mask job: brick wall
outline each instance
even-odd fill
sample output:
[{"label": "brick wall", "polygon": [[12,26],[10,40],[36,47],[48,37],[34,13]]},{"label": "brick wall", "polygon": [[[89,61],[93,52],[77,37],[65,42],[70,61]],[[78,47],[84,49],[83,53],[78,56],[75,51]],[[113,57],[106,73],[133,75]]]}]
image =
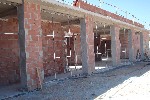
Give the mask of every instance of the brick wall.
[{"label": "brick wall", "polygon": [[[76,26],[72,26],[74,25],[70,26],[70,30],[73,34],[73,36],[68,38],[67,41],[67,51],[68,55],[67,53],[68,57],[70,54],[70,48],[72,52],[71,53],[71,57],[68,58],[69,64],[69,65],[73,65],[74,67],[75,63],[75,52],[77,57],[77,63],[76,61],[77,65],[81,65],[81,47],[80,32],[80,27]],[[68,25],[67,27],[62,30],[68,32]]]},{"label": "brick wall", "polygon": [[[55,23],[52,30],[52,23],[48,22],[49,21],[44,21],[43,23],[42,21],[42,25],[43,39],[43,60],[45,76],[53,75],[57,72],[58,73],[62,73],[64,70],[64,46],[63,48],[64,32],[63,34],[61,26],[58,22],[57,24]],[[53,42],[53,37],[51,36],[46,36],[48,35],[52,35],[52,31],[54,30],[55,34],[54,40]],[[56,57],[60,57],[60,59],[58,59],[56,58],[54,63],[54,52],[56,53]],[[53,44],[54,42],[54,46]]]},{"label": "brick wall", "polygon": [[18,31],[18,22],[17,18],[11,18],[5,21],[0,20],[0,33],[9,32],[7,33],[12,32],[17,33]]},{"label": "brick wall", "polygon": [[144,38],[143,42],[144,48],[144,53],[147,53],[150,57],[149,46],[149,32],[143,32],[143,40]]},{"label": "brick wall", "polygon": [[[125,51],[126,48],[126,59],[130,58],[129,57],[129,47],[128,40],[129,42],[128,38],[128,34],[126,32],[124,36],[124,34],[120,34],[119,38],[120,38],[121,45],[121,53],[120,58],[123,59],[125,58],[125,52],[123,52],[122,51]],[[140,50],[140,35],[139,34],[135,34],[134,39],[134,55],[136,56],[137,55],[137,51]]]},{"label": "brick wall", "polygon": [[19,54],[18,39],[18,35],[10,35],[0,34],[0,85],[6,85],[18,82],[20,81],[20,77],[19,62]]},{"label": "brick wall", "polygon": [[18,39],[18,35],[16,34],[10,34],[12,35],[4,34],[5,33],[17,33],[18,31],[18,22],[17,18],[10,18],[10,19],[3,21],[5,20],[0,20],[0,85],[6,85],[15,83],[20,81],[20,77],[19,60],[19,54]]},{"label": "brick wall", "polygon": [[140,34],[136,34],[135,37],[135,43],[134,41],[135,46],[135,50],[134,53],[135,51],[135,56],[137,56],[137,51],[139,50],[140,53]]},{"label": "brick wall", "polygon": [[119,64],[120,64],[120,52],[121,50],[120,45],[120,41],[119,37],[120,33],[120,27],[117,25],[113,25],[113,27],[112,25],[110,29],[111,35],[111,45],[112,43],[111,48],[111,53],[112,51],[111,55],[112,53],[112,58],[113,66],[115,66]]},{"label": "brick wall", "polygon": [[[125,34],[120,34],[119,39],[120,37],[121,49],[121,53],[120,58],[122,59],[126,58],[127,60],[129,57],[128,43],[128,35],[127,34],[123,35]],[[125,52],[122,51],[125,51],[126,49],[126,55]]]},{"label": "brick wall", "polygon": [[115,14],[105,10],[92,5],[87,3],[87,2],[82,1],[84,0],[77,0],[75,1],[74,2],[74,6],[76,6],[84,9],[89,11],[101,14],[105,16],[108,16],[115,19],[122,21],[127,23],[132,24],[139,27],[144,28],[144,25],[141,24],[136,22],[133,23],[133,21],[125,18],[121,16]]},{"label": "brick wall", "polygon": [[[100,49],[101,45],[101,39],[100,35],[95,36],[97,35],[95,33],[94,36],[95,34],[94,39],[94,49],[95,57],[95,61],[101,61],[101,55],[95,53],[98,53],[96,52],[100,53],[101,51],[101,47]],[[98,49],[97,51],[97,47],[98,45]]]},{"label": "brick wall", "polygon": [[82,60],[82,71],[84,75],[85,73],[85,75],[93,73],[95,70],[95,61],[94,46],[94,33],[93,31],[94,27],[93,29],[94,24],[93,20],[91,16],[85,16],[85,19],[81,19],[81,44]]},{"label": "brick wall", "polygon": [[[58,23],[54,25],[55,35],[55,52],[57,57],[61,57],[60,59],[56,59],[55,66],[54,65],[54,55],[53,42],[53,38],[51,37],[45,36],[52,34],[52,25],[51,23],[46,21],[42,21],[42,32],[43,36],[42,40],[43,50],[43,64],[44,68],[45,76],[54,75],[55,72],[60,73],[62,73],[64,70],[64,66],[66,63],[65,59],[64,58],[65,56],[63,51],[64,51],[63,43],[64,41],[64,31],[68,31],[68,28],[62,28],[60,24]],[[2,84],[9,83],[7,84],[12,83],[20,81],[19,71],[19,58],[17,58],[18,60],[15,60],[15,62],[11,60],[10,63],[14,64],[11,69],[9,65],[10,70],[6,71],[7,70],[1,70],[0,77],[1,81],[0,83]],[[18,46],[18,36],[10,35],[4,35],[4,34],[0,36],[1,38],[0,44],[6,42],[4,43],[8,45],[1,45],[0,46],[1,49],[0,52],[1,53],[8,55],[7,53],[13,48],[13,52],[15,50],[17,50],[14,52],[18,54],[15,56],[19,57],[19,51],[18,47],[14,49],[13,46],[16,45]],[[6,33],[4,32],[10,33],[12,32],[17,33],[18,31],[18,22],[17,18],[12,18],[6,21],[0,21],[0,33]],[[71,26],[71,32],[76,33],[74,34],[78,33],[78,35],[76,37],[76,48],[75,48],[78,60],[77,61],[78,64],[81,64],[81,54],[80,35],[80,28],[75,26]],[[70,65],[74,65],[75,61],[74,63],[75,56],[74,52],[72,52],[71,61],[68,57]],[[5,61],[4,57],[1,57],[1,61],[3,64],[1,66],[1,69],[5,69],[3,68],[7,66],[7,61]],[[12,76],[16,76],[16,78],[13,78],[8,75],[9,72],[13,72],[13,67],[15,67],[14,69],[15,71],[16,69],[16,75],[14,70],[14,72],[14,75],[10,75]],[[74,40],[72,38],[71,40],[71,46],[72,50],[74,50],[74,48],[73,44]],[[5,51],[2,49],[5,46],[8,48]],[[13,56],[14,59],[16,57],[13,55],[9,55],[10,57]],[[68,51],[70,47],[68,46],[67,45]],[[3,41],[2,39],[3,37],[4,39]],[[11,53],[14,54],[12,51]],[[4,52],[6,52],[6,53],[2,53]],[[6,65],[2,66],[4,64]],[[14,45],[11,44],[13,43]],[[5,75],[4,73],[5,71]],[[68,55],[69,57],[69,54]]]},{"label": "brick wall", "polygon": [[[111,40],[104,40],[102,41],[101,42],[101,47],[100,45],[101,49],[101,52],[106,58],[108,53],[108,57],[111,57]],[[106,53],[105,50],[105,42],[106,44]]]},{"label": "brick wall", "polygon": [[[43,62],[43,58],[42,41],[42,37],[41,20],[41,6],[39,4],[31,3],[24,1],[24,19],[21,20],[24,20],[24,27],[25,33],[21,33],[26,35],[23,37],[24,41],[22,39],[22,42],[25,42],[21,44],[25,44],[25,48],[23,47],[21,48],[26,50],[25,51],[23,50],[21,51],[23,54],[26,53],[26,67],[25,71],[22,67],[22,72],[27,74],[27,85],[26,83],[27,87],[28,90],[32,90],[38,88],[39,88],[41,82],[42,84],[44,77]],[[24,56],[23,59],[25,58]]]},{"label": "brick wall", "polygon": [[[76,43],[75,41],[76,49],[75,47],[77,58],[77,63],[78,65],[82,65],[81,56],[81,43],[80,32],[76,37]],[[79,28],[79,30],[80,30],[80,29]]]},{"label": "brick wall", "polygon": [[[71,50],[71,56],[68,60],[69,65],[74,65],[75,63],[75,54],[74,50],[76,51],[78,61],[77,59],[77,63],[80,64],[81,64],[81,51],[80,34],[80,28],[75,26],[70,26],[70,28],[71,32],[75,35],[73,37],[67,38],[67,46],[64,45],[64,43],[65,37],[64,39],[65,34],[64,31],[68,32],[68,26],[64,27],[62,27],[60,23],[54,23],[53,28],[52,27],[52,23],[48,21],[42,21],[42,25],[43,41],[43,60],[45,76],[55,75],[53,74],[58,73],[62,73],[64,72],[64,68],[66,64],[66,62],[65,57],[70,55],[70,48]],[[54,30],[55,36],[53,42],[53,37],[47,35],[52,35],[52,31]],[[58,58],[55,59],[55,63],[54,60],[54,50],[56,54],[56,57],[60,57],[60,59]],[[67,55],[65,54],[65,50],[67,47]],[[74,49],[74,43],[75,41],[75,45],[76,45]],[[74,39],[75,37],[76,34],[76,40]],[[69,42],[70,39],[70,44]],[[54,41],[54,45],[53,43]],[[55,47],[55,51],[54,49]]]}]

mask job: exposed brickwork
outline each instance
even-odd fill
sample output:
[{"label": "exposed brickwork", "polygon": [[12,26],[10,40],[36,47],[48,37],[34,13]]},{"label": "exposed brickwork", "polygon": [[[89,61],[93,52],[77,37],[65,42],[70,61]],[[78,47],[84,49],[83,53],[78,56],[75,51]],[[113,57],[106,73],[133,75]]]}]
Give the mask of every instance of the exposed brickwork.
[{"label": "exposed brickwork", "polygon": [[137,58],[138,49],[140,53],[140,34],[135,34],[135,39],[134,43],[135,47],[134,52],[136,54],[134,54],[136,57]]},{"label": "exposed brickwork", "polygon": [[0,34],[0,85],[6,85],[18,82],[20,81],[20,77],[19,62],[19,55],[18,40],[18,35],[10,35]]},{"label": "exposed brickwork", "polygon": [[[95,61],[101,61],[101,55],[95,53],[100,53],[101,51],[101,47],[100,49],[101,45],[101,39],[100,35],[95,36],[97,35],[95,33],[94,40],[94,49],[95,57]],[[98,47],[97,48],[97,46],[98,46]],[[97,51],[97,49],[98,49],[98,50]]]},{"label": "exposed brickwork", "polygon": [[[26,2],[24,2],[24,18],[25,26],[24,24],[25,30],[25,39],[26,61],[27,84],[28,89],[31,90],[38,88],[39,88],[40,83],[39,81],[43,82],[42,81],[44,75],[43,68],[43,57],[42,42],[42,38],[41,21],[41,9],[40,5],[32,3]],[[37,71],[37,69],[39,72],[39,77]]]},{"label": "exposed brickwork", "polygon": [[143,39],[143,44],[144,48],[143,46],[144,50],[144,53],[148,53],[146,54],[150,56],[149,47],[149,32],[143,32],[143,37],[144,41]]},{"label": "exposed brickwork", "polygon": [[[71,33],[72,32],[74,35],[79,34],[76,37],[76,39],[75,41],[74,39],[75,36],[74,36],[70,38],[71,39],[67,38],[67,50],[68,54],[66,55],[64,51],[66,48],[64,45],[64,44],[65,37],[64,39],[65,34],[64,31],[68,32],[68,26],[62,27],[60,23],[54,23],[53,28],[52,27],[52,23],[48,21],[44,21],[42,22],[43,44],[43,54],[44,62],[43,60],[45,76],[55,75],[53,74],[58,73],[62,73],[64,72],[64,68],[66,64],[65,56],[70,56],[70,47],[71,49],[71,58],[68,58],[69,64],[70,65],[74,65],[75,63],[75,59],[74,44],[74,40],[75,42],[76,44],[75,48],[77,56],[77,64],[81,64],[81,55],[80,34],[80,28],[75,26],[70,26]],[[54,48],[53,45],[53,37],[51,36],[46,36],[48,35],[52,35],[52,31],[54,30],[55,35],[54,39],[55,43],[54,44]],[[56,59],[54,64],[54,50],[56,54],[56,57],[61,57],[60,59]],[[54,49],[55,46],[55,51]],[[70,43],[69,41],[70,39]]]},{"label": "exposed brickwork", "polygon": [[10,32],[17,33],[18,31],[18,22],[17,18],[11,18],[5,21],[3,20],[0,20],[0,33],[12,33]]},{"label": "exposed brickwork", "polygon": [[10,18],[10,19],[3,21],[5,20],[0,20],[0,34],[1,32],[0,37],[0,85],[6,85],[15,83],[20,81],[20,77],[19,62],[19,53],[18,40],[18,36],[17,34],[7,35],[3,33],[17,33],[18,31],[18,20],[15,18]]},{"label": "exposed brickwork", "polygon": [[[64,58],[65,60],[64,51],[63,43],[64,41],[64,32],[63,32],[60,24],[59,23],[55,23],[53,26],[53,30],[52,27],[52,23],[51,23],[47,21],[48,22],[42,22],[43,42],[43,55],[44,61],[43,59],[44,68],[45,76],[54,75],[56,73],[60,73],[64,72]],[[46,36],[48,35],[52,35],[52,31],[54,30],[54,40],[53,42],[53,37],[51,36]],[[54,52],[56,53],[56,57],[61,57],[59,58],[61,59],[57,58],[59,59],[56,58],[54,63]],[[54,46],[53,44],[54,42]]]},{"label": "exposed brickwork", "polygon": [[[95,61],[101,61],[101,57],[103,56],[107,57],[108,54],[108,57],[111,57],[111,36],[107,34],[108,35],[98,35],[97,37],[95,33],[94,42],[94,49],[95,57]],[[96,54],[97,52],[97,45],[98,47],[98,53],[103,53],[101,54]],[[102,38],[106,38],[107,39],[102,39]],[[105,45],[106,43],[106,47],[105,49]],[[103,34],[105,33],[100,33]]]},{"label": "exposed brickwork", "polygon": [[[57,73],[61,73],[64,71],[64,67],[66,64],[65,56],[64,51],[65,49],[63,45],[64,39],[64,31],[68,32],[68,28],[66,28],[62,27],[60,23],[54,24],[54,29],[53,28],[52,30],[52,25],[51,23],[47,21],[42,22],[41,19],[41,10],[40,5],[32,3],[29,3],[25,2],[24,7],[25,8],[24,15],[25,17],[24,22],[25,34],[26,59],[27,81],[27,85],[29,90],[35,89],[35,88],[39,87],[39,81],[43,81],[44,72],[46,77],[47,76],[54,75],[55,71]],[[8,35],[0,34],[0,85],[15,83],[20,81],[19,58],[18,36],[16,35]],[[73,50],[75,49],[77,56],[78,57],[77,64],[81,64],[81,41],[82,43],[82,55],[85,55],[82,59],[84,66],[83,70],[86,71],[83,73],[90,73],[94,72],[95,63],[94,46],[93,22],[93,21],[91,17],[86,17],[85,22],[86,29],[83,30],[85,30],[84,34],[80,39],[80,34],[77,35],[75,40],[74,41],[73,36],[70,40],[70,45],[67,45],[68,53],[67,55],[71,55],[69,53],[70,47],[72,51],[71,58],[68,58],[70,65],[74,65],[75,61],[75,53]],[[18,19],[16,18],[11,18],[11,19],[4,21],[0,21],[0,33],[7,33],[5,32],[12,33],[17,33],[18,31]],[[123,48],[128,46],[127,45],[127,37],[120,37],[120,41],[119,43],[119,27],[115,27],[115,38],[112,39],[113,45],[114,43],[113,48],[115,48],[115,61],[118,65],[119,62],[120,52],[120,42],[123,42]],[[130,23],[131,25],[132,23],[133,22],[122,17],[106,11],[99,8],[95,8],[95,7],[90,5],[83,2],[83,5],[82,3],[80,4],[81,8],[89,10],[93,12],[99,13],[106,16],[110,16],[113,18]],[[136,54],[138,49],[140,48],[139,35],[136,35],[132,34],[132,46],[134,49],[134,58]],[[144,36],[144,52],[148,52],[149,48],[148,46],[149,38],[148,33],[145,32],[143,36]],[[76,34],[76,33],[80,33],[80,28],[77,26],[71,26],[71,32]],[[52,35],[53,30],[55,31],[55,40],[54,47],[55,45],[55,50],[54,50],[53,43],[53,38],[46,35]],[[54,65],[54,51],[55,51],[57,57],[61,57],[60,58],[56,58],[55,63]],[[100,37],[98,37],[99,41],[95,39],[95,44],[100,43]],[[142,25],[137,25],[137,23],[134,23],[136,26],[143,27]],[[37,70],[39,70],[40,75],[38,78]],[[73,45],[76,40],[76,49],[75,47],[74,49],[74,45]],[[105,47],[103,46],[105,45],[100,45],[100,49]],[[101,52],[101,49],[99,52],[105,53],[104,52],[104,48]],[[109,41],[107,40],[109,45],[110,43],[110,39]],[[103,44],[107,41],[103,41],[105,42],[100,44]],[[124,56],[121,53],[121,57]],[[79,6],[78,4],[75,6]],[[86,7],[88,6],[89,8]],[[127,54],[128,56],[128,51]]]},{"label": "exposed brickwork", "polygon": [[[120,37],[121,49],[121,53],[120,58],[122,59],[126,58],[127,60],[129,57],[129,51],[128,46],[129,48],[128,43],[128,34],[127,33],[123,34],[125,33],[121,34],[120,33],[119,39]],[[122,51],[125,51],[126,49],[126,53]]]},{"label": "exposed brickwork", "polygon": [[[54,25],[54,29],[56,34],[55,39],[56,43],[55,46],[57,50],[56,52],[56,56],[61,57],[61,59],[56,59],[56,65],[55,63],[56,71],[54,69],[54,63],[53,59],[54,59],[52,43],[52,37],[47,37],[46,35],[52,34],[52,26],[48,21],[44,21],[43,23],[42,21],[42,32],[43,36],[42,40],[43,44],[42,43],[43,49],[43,63],[45,76],[49,76],[54,74],[55,72],[60,73],[62,73],[64,70],[64,66],[62,65],[66,63],[67,62],[62,60],[64,60],[64,56],[62,52],[62,50],[64,50],[63,46],[64,36],[64,31],[68,31],[68,28],[62,28],[60,24],[58,23]],[[8,32],[15,32],[16,34],[18,27],[18,22],[17,18],[12,18],[14,19],[10,19],[7,21],[0,21],[1,32],[3,33]],[[77,60],[77,64],[80,65],[81,65],[81,51],[80,34],[80,28],[75,26],[71,26],[71,32],[76,34],[77,33],[79,34],[76,37],[76,48]],[[71,61],[72,62],[70,62],[70,58],[67,59],[69,59],[69,63],[71,63],[71,65],[73,65],[75,64],[74,60],[75,56],[74,52],[72,52]],[[71,41],[72,50],[74,49],[73,42],[74,42],[72,38]],[[68,47],[68,51],[70,49],[69,45]],[[3,27],[6,25],[7,27]],[[7,29],[8,28],[8,31]],[[69,54],[69,51],[68,52]]]},{"label": "exposed brickwork", "polygon": [[[129,58],[129,39],[127,31],[125,34],[123,33],[120,34],[121,50],[121,55],[120,56],[121,58],[125,58],[125,57],[125,55],[127,59]],[[132,40],[133,42],[132,46],[133,44],[134,53],[134,58],[136,58],[138,49],[140,53],[140,34],[138,33],[135,34],[134,32],[135,32],[134,30],[132,34],[134,34],[131,36],[134,36]],[[125,51],[126,48],[126,54],[126,55],[125,54],[125,52],[122,52],[123,51]]]},{"label": "exposed brickwork", "polygon": [[132,24],[139,27],[144,28],[144,25],[141,24],[136,22],[133,23],[133,21],[125,18],[123,17],[110,12],[102,9],[94,6],[90,4],[88,4],[88,3],[81,0],[77,0],[74,2],[74,6],[76,6],[84,9],[89,11],[101,14],[105,16],[109,16],[110,17],[121,21],[126,22],[130,24]]},{"label": "exposed brickwork", "polygon": [[[79,33],[76,37],[76,43],[75,41],[76,49],[75,47],[77,58],[77,63],[78,65],[82,65],[81,56],[81,38]],[[80,30],[80,29],[79,28],[79,30]]]},{"label": "exposed brickwork", "polygon": [[[101,52],[103,55],[101,56],[107,57],[108,54],[108,57],[112,57],[111,54],[111,40],[102,40],[101,43]],[[105,49],[105,45],[106,43],[106,47]]]},{"label": "exposed brickwork", "polygon": [[[63,64],[67,62],[62,60],[64,60],[64,56],[62,52],[65,49],[61,46],[63,46],[64,36],[64,31],[68,31],[68,28],[62,28],[60,24],[58,23],[54,25],[54,29],[56,34],[55,39],[56,43],[55,44],[56,56],[61,57],[61,59],[56,59],[55,69],[54,67],[54,63],[53,59],[54,59],[52,43],[52,37],[47,37],[46,35],[52,34],[52,25],[48,21],[44,21],[43,23],[42,21],[42,32],[43,36],[42,40],[43,52],[43,63],[45,76],[55,75],[54,74],[55,72],[60,73],[62,73],[64,70],[64,66]],[[1,32],[3,33],[8,32],[18,32],[18,22],[17,18],[12,18],[14,19],[10,19],[7,21],[0,21]],[[78,57],[77,64],[80,65],[81,65],[81,52],[80,35],[80,28],[75,26],[71,26],[71,32],[76,34],[77,33],[79,34],[76,37],[76,50],[75,48],[77,55],[77,59]],[[72,51],[71,62],[68,63],[71,63],[73,66],[75,62],[74,61],[75,55]],[[74,49],[73,42],[74,42],[72,38],[71,41],[72,50]],[[32,53],[34,49],[33,48],[31,49],[29,47],[31,46],[29,45],[28,50],[32,50],[31,51]],[[29,40],[31,43],[31,36],[27,36]],[[28,27],[25,29],[29,28],[29,23],[25,26]],[[33,37],[35,41],[38,38],[34,37]],[[68,51],[70,47],[68,45]],[[6,40],[7,38],[3,36]],[[7,25],[6,26],[6,27],[3,26]],[[36,32],[35,29],[34,31]],[[29,15],[28,17],[30,17]],[[7,29],[8,27],[8,31]],[[32,45],[34,45],[33,43]],[[70,61],[70,59],[68,60]],[[17,70],[19,70],[18,68]],[[19,52],[18,53],[19,55]],[[34,57],[34,54],[33,55]],[[34,72],[35,74],[35,71]]]},{"label": "exposed brickwork", "polygon": [[135,46],[136,42],[135,37],[136,39],[135,34],[136,31],[133,29],[128,30],[129,34],[128,32],[129,41],[128,44],[129,42],[129,60],[134,62],[136,59],[136,50]]},{"label": "exposed brickwork", "polygon": [[[76,52],[77,60],[77,65],[81,65],[81,47],[80,32],[80,27],[71,25],[70,28],[70,30],[73,34],[73,36],[67,39],[67,50],[68,54],[67,54],[69,57],[70,53],[70,48],[72,52],[71,51],[71,56],[72,57],[68,58],[69,62],[69,65],[75,65],[75,54]],[[64,31],[68,32],[68,28],[65,28]]]},{"label": "exposed brickwork", "polygon": [[95,71],[95,61],[94,46],[94,37],[93,26],[94,22],[93,24],[93,20],[90,16],[86,16],[84,20],[83,18],[81,21],[81,38],[82,54],[82,59],[83,73],[86,74],[90,74]]},{"label": "exposed brickwork", "polygon": [[115,66],[119,64],[120,64],[120,42],[119,37],[120,31],[120,27],[116,25],[111,26],[111,30],[110,28],[111,34],[111,47],[112,57],[113,65]]},{"label": "exposed brickwork", "polygon": [[88,71],[94,72],[95,68],[95,61],[94,46],[94,39],[93,24],[93,19],[90,17],[86,17],[86,36],[87,48],[88,50],[87,51],[88,61],[87,59],[88,63],[88,67],[91,69]]}]

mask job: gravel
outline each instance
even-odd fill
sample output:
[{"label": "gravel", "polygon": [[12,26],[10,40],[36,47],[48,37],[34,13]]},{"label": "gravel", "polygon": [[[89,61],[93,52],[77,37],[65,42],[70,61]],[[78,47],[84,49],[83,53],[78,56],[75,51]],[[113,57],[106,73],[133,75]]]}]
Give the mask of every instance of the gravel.
[{"label": "gravel", "polygon": [[109,100],[130,100],[137,99],[139,100],[140,98],[144,100],[147,99],[143,97],[148,97],[150,93],[150,78],[149,80],[150,74],[150,67],[149,65],[145,66],[146,63],[139,63],[132,66],[127,66],[108,71],[104,73],[93,74],[92,76],[85,78],[76,78],[63,80],[51,82],[49,82],[46,84],[44,84],[44,88],[40,91],[36,91],[31,93],[14,98],[11,99],[13,100],[102,100],[100,99]]}]

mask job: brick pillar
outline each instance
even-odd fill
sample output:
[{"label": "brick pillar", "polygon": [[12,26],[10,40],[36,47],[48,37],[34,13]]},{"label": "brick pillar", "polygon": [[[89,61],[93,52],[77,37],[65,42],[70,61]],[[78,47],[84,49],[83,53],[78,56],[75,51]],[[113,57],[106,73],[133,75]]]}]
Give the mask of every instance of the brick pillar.
[{"label": "brick pillar", "polygon": [[32,90],[38,88],[40,88],[41,84],[43,81],[44,74],[43,71],[43,58],[42,43],[42,39],[41,22],[41,10],[40,5],[32,3],[26,2],[23,0],[23,4],[18,7],[18,11],[19,27],[19,38],[20,56],[20,62],[21,78],[22,88],[24,88],[28,90]]},{"label": "brick pillar", "polygon": [[149,56],[150,56],[149,47],[149,31],[144,31],[143,34],[143,47],[144,51],[143,52],[147,54]]},{"label": "brick pillar", "polygon": [[85,19],[81,19],[80,24],[81,22],[81,43],[82,59],[82,68],[83,74],[88,75],[86,74],[90,74],[95,71],[95,61],[94,46],[94,40],[93,25],[93,19],[91,17],[87,16],[86,15]]},{"label": "brick pillar", "polygon": [[120,63],[120,43],[119,36],[120,28],[117,26],[113,25],[113,27],[112,25],[110,29],[111,35],[111,48],[112,58],[113,66],[119,65]]},{"label": "brick pillar", "polygon": [[143,34],[144,33],[140,32],[140,47],[141,59],[144,59],[144,49],[143,46],[144,48],[143,43]]},{"label": "brick pillar", "polygon": [[129,53],[129,60],[133,62],[136,61],[136,57],[134,47],[135,49],[135,40],[134,42],[135,38],[135,31],[132,29],[133,30],[129,29],[128,32],[128,39]]}]

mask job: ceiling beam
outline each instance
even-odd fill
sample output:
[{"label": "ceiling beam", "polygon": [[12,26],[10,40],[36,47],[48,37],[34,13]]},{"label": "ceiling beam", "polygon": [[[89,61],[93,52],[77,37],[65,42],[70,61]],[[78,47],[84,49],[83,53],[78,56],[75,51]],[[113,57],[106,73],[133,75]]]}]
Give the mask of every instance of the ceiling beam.
[{"label": "ceiling beam", "polygon": [[[22,4],[22,0],[7,0],[8,2],[12,2]],[[31,1],[32,1],[33,0],[31,0]]]},{"label": "ceiling beam", "polygon": [[62,27],[63,26],[70,25],[79,25],[80,23],[80,19],[73,19],[75,20],[64,21],[66,22],[61,22]]}]

